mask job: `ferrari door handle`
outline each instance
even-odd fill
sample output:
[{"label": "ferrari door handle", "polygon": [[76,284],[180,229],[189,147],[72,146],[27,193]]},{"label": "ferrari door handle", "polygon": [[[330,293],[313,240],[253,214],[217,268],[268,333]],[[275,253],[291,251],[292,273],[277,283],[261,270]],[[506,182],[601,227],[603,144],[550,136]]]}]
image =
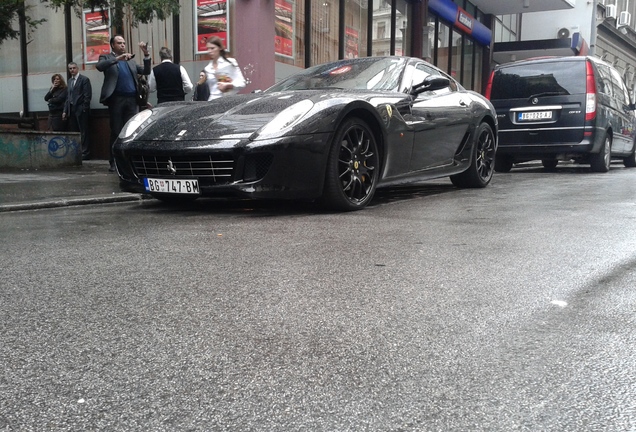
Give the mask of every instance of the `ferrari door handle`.
[{"label": "ferrari door handle", "polygon": [[462,106],[466,107],[467,106],[469,105],[463,100],[460,100],[459,104]]}]

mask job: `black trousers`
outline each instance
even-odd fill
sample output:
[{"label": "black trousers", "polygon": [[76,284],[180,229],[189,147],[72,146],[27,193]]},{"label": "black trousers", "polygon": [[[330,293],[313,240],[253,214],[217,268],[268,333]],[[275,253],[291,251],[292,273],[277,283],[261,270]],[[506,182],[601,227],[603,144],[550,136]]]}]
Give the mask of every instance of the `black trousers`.
[{"label": "black trousers", "polygon": [[110,119],[110,158],[111,166],[114,162],[113,147],[117,138],[127,121],[140,111],[139,110],[135,96],[120,96],[112,95],[108,101],[108,107]]},{"label": "black trousers", "polygon": [[90,154],[90,147],[88,135],[88,127],[90,110],[83,111],[82,106],[70,105],[69,122],[69,126],[68,124],[69,131],[76,132],[80,132],[80,136],[82,155],[86,157]]}]

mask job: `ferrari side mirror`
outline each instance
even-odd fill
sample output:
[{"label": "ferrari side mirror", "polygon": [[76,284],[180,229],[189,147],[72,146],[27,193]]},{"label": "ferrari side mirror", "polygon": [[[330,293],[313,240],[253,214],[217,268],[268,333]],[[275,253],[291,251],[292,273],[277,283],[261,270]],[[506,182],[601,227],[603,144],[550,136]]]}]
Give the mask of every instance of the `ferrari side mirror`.
[{"label": "ferrari side mirror", "polygon": [[424,81],[420,83],[413,86],[411,90],[411,95],[416,95],[421,93],[425,91],[432,91],[442,89],[450,86],[450,81],[447,77],[430,75],[424,79]]}]

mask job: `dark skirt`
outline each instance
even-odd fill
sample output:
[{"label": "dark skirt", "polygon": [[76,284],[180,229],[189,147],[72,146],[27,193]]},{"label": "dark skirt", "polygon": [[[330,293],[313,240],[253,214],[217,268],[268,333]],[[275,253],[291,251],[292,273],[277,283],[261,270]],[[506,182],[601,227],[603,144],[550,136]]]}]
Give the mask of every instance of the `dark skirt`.
[{"label": "dark skirt", "polygon": [[49,112],[48,123],[48,130],[53,131],[66,131],[67,129],[66,125],[66,121],[62,119],[62,112],[59,112]]}]

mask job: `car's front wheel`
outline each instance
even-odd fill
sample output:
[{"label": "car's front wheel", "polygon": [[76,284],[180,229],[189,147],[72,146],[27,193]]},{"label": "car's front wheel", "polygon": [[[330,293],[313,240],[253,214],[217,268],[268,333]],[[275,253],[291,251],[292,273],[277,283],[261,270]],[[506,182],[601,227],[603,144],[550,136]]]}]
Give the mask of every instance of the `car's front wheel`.
[{"label": "car's front wheel", "polygon": [[344,120],[335,133],[327,163],[325,182],[322,200],[327,207],[334,209],[348,211],[364,208],[371,200],[375,192],[379,176],[380,162],[378,145],[371,129],[366,122],[359,118],[352,117]]},{"label": "car's front wheel", "polygon": [[608,135],[606,135],[599,153],[592,154],[590,160],[591,170],[595,172],[607,172],[610,170],[611,156],[611,137]]},{"label": "car's front wheel", "polygon": [[493,176],[495,161],[496,142],[494,134],[490,126],[486,123],[482,123],[476,131],[473,147],[472,158],[469,168],[463,172],[450,177],[451,181],[455,186],[465,188],[482,188],[488,185]]}]

